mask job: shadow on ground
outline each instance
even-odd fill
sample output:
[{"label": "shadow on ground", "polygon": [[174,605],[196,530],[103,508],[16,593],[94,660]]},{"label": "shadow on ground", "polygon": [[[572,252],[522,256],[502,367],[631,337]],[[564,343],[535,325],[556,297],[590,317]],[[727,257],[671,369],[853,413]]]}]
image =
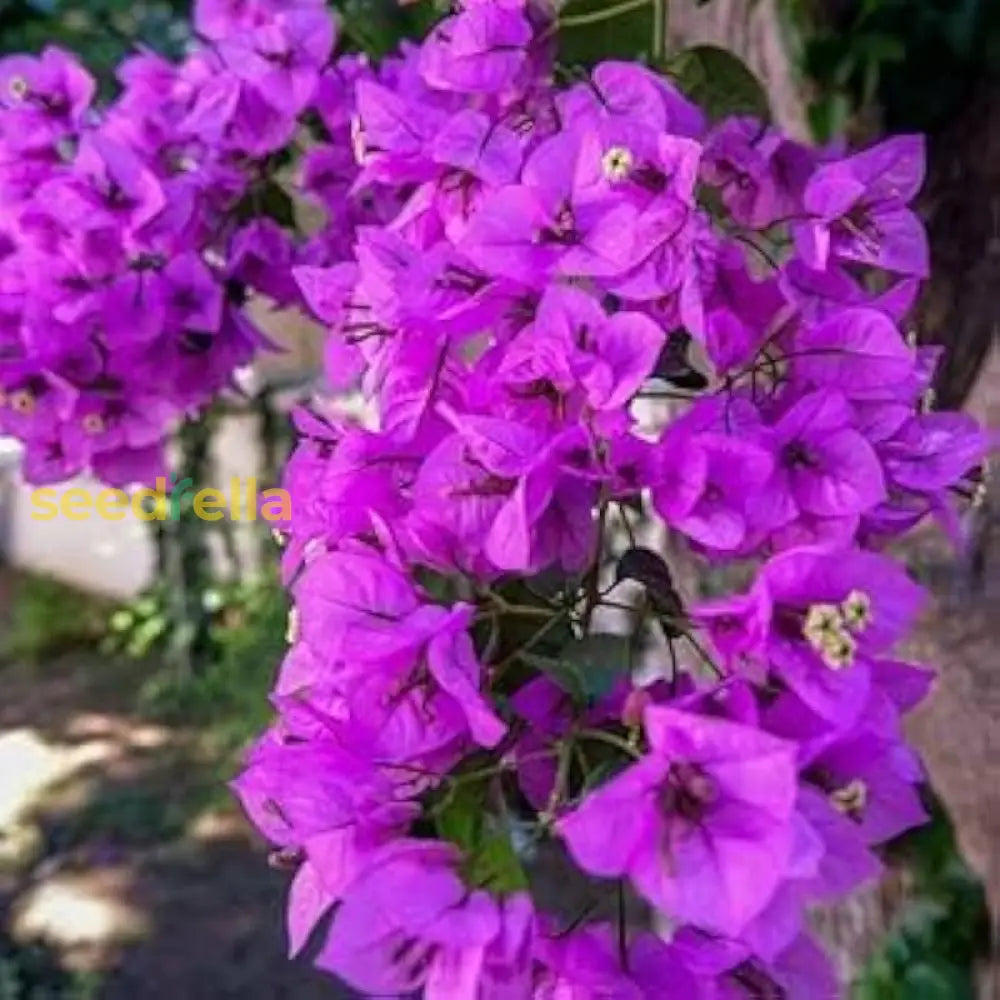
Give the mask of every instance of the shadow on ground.
[{"label": "shadow on ground", "polygon": [[200,733],[153,723],[133,711],[143,674],[138,664],[109,662],[96,654],[61,657],[40,667],[4,666],[0,729],[0,994],[6,1000],[255,1000],[335,1000],[348,995],[305,965],[288,962],[284,954],[283,899],[287,876],[268,868],[262,844],[255,841],[226,795],[221,764]]}]

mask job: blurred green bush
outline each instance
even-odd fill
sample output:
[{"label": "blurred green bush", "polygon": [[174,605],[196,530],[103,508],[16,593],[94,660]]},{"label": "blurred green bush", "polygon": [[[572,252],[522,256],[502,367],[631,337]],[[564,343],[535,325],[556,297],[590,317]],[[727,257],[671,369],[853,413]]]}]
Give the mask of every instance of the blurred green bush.
[{"label": "blurred green bush", "polygon": [[49,577],[18,573],[12,583],[10,606],[4,610],[5,628],[0,629],[0,664],[11,663],[38,664],[43,660],[82,646],[94,644],[102,634],[107,616],[108,603],[94,597],[81,595],[79,591]]}]

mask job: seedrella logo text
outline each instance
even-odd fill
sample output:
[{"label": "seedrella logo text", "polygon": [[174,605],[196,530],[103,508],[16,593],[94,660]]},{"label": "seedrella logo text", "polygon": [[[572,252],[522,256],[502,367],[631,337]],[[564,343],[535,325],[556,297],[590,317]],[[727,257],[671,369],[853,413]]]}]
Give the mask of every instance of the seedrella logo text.
[{"label": "seedrella logo text", "polygon": [[120,489],[89,490],[85,488],[72,488],[61,492],[53,488],[40,488],[31,493],[31,519],[38,521],[52,521],[60,517],[73,521],[84,521],[94,517],[108,521],[122,521],[130,514],[140,521],[177,521],[189,510],[196,518],[206,521],[218,521],[228,516],[233,521],[254,521],[259,518],[269,522],[287,521],[291,516],[291,498],[286,490],[274,488],[259,491],[256,479],[231,478],[228,492],[215,488],[196,489],[190,477],[171,484],[165,477],[155,479],[154,488],[143,487],[130,492]]}]

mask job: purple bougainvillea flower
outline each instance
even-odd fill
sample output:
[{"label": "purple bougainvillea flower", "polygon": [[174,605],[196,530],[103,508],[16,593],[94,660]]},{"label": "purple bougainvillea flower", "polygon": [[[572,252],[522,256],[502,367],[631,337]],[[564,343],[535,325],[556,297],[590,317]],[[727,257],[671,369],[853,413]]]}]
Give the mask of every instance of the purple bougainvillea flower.
[{"label": "purple bougainvillea flower", "polygon": [[286,113],[296,113],[307,105],[316,91],[320,71],[330,57],[335,38],[334,22],[321,7],[299,6],[277,12],[272,18],[248,31],[221,39],[217,49],[229,68],[258,92],[264,100]]},{"label": "purple bougainvillea flower", "polygon": [[792,840],[791,818],[796,788],[795,746],[746,726],[688,714],[664,707],[648,708],[644,723],[650,743],[649,754],[588,797],[582,805],[559,821],[559,830],[575,860],[589,873],[607,878],[628,876],[645,898],[679,921],[695,923],[712,931],[736,936],[766,905],[786,871]]},{"label": "purple bougainvillea flower", "polygon": [[726,120],[711,132],[706,141],[703,176],[707,182],[720,190],[723,202],[736,221],[752,229],[765,229],[779,221],[794,218],[798,212],[804,190],[814,170],[814,157],[807,148],[788,139],[778,130],[750,117],[739,117]]},{"label": "purple bougainvillea flower", "polygon": [[501,189],[472,219],[461,248],[485,272],[535,285],[555,274],[567,276],[618,276],[635,264],[634,231],[638,213],[634,206],[608,197],[601,186],[603,151],[597,133],[589,131],[579,133],[567,132],[545,141],[526,162],[521,185]]},{"label": "purple bougainvillea flower", "polygon": [[532,28],[522,10],[497,4],[475,4],[439,23],[423,46],[420,57],[420,69],[425,81],[432,87],[443,90],[475,94],[492,94],[510,87],[527,61],[527,48],[532,39]]},{"label": "purple bougainvillea flower", "polygon": [[[287,916],[290,951],[314,949],[318,965],[365,993],[447,1000],[744,1000],[764,996],[827,1000],[837,994],[828,963],[803,932],[808,907],[833,903],[879,875],[873,848],[923,820],[921,765],[904,740],[903,716],[927,693],[930,674],[893,658],[920,608],[921,592],[898,563],[876,551],[931,515],[960,537],[965,496],[979,497],[991,437],[966,417],[931,410],[940,350],[913,346],[901,330],[928,269],[926,235],[912,206],[923,174],[923,140],[902,136],[855,155],[840,143],[817,153],[751,116],[710,118],[651,65],[611,60],[566,76],[556,62],[566,20],[532,0],[461,0],[427,34],[380,58],[335,53],[340,21],[320,0],[196,0],[191,43],[179,59],[139,52],[117,68],[118,94],[95,104],[94,80],[61,50],[0,59],[0,430],[24,445],[23,472],[35,484],[86,472],[117,486],[165,475],[168,434],[224,391],[246,392],[254,355],[275,349],[250,317],[293,309],[315,318],[324,376],[293,420],[297,442],[281,480],[290,500],[275,523],[292,607],[268,732],[252,746],[233,789],[291,880]],[[554,845],[600,893],[639,893],[667,938],[584,912],[558,919],[535,908],[527,867]],[[715,572],[711,600],[694,600],[671,566],[677,544]]]},{"label": "purple bougainvillea flower", "polygon": [[870,308],[848,308],[817,325],[804,327],[796,336],[791,354],[795,375],[808,383],[835,388],[850,399],[885,399],[912,377],[915,366],[915,354],[902,339],[897,328],[885,313]]},{"label": "purple bougainvillea flower", "polygon": [[901,136],[892,138],[862,153],[821,166],[809,180],[804,191],[803,206],[813,219],[795,226],[796,243],[803,260],[808,266],[822,270],[830,259],[856,262],[926,279],[929,272],[929,253],[926,233],[918,217],[907,207],[922,186],[925,170],[925,145],[921,136]]},{"label": "purple bougainvillea flower", "polygon": [[462,982],[477,984],[490,944],[501,935],[501,915],[497,904],[486,892],[465,887],[457,872],[457,850],[441,842],[402,840],[372,854],[365,871],[351,884],[337,913],[316,964],[339,975],[354,987],[372,994],[399,995],[425,986],[429,997],[463,996]]},{"label": "purple bougainvillea flower", "polygon": [[70,55],[58,47],[48,45],[39,56],[14,55],[0,59],[0,108],[13,115],[13,127],[4,129],[4,143],[11,143],[17,151],[28,151],[54,143],[64,136],[72,134],[82,125],[96,91],[96,84],[92,76]]},{"label": "purple bougainvillea flower", "polygon": [[610,119],[626,119],[660,131],[687,137],[699,137],[705,130],[705,118],[701,110],[691,103],[665,78],[636,63],[608,60],[596,67],[589,82],[577,84],[560,97],[560,110],[568,125],[595,124]]},{"label": "purple bougainvillea flower", "polygon": [[741,943],[716,938],[685,927],[675,937],[676,951],[703,983],[709,983],[707,996],[724,1000],[750,1000],[762,996],[775,995],[794,1000],[837,1000],[841,995],[834,970],[822,951],[811,938],[805,935],[800,936],[773,961],[763,960]]},{"label": "purple bougainvillea flower", "polygon": [[901,279],[887,291],[877,296],[871,296],[842,268],[833,265],[824,270],[814,270],[797,258],[793,258],[783,267],[778,280],[783,294],[789,301],[799,306],[805,319],[815,324],[834,316],[846,307],[867,306],[883,312],[896,321],[903,319],[912,308],[920,288],[920,282],[913,278]]},{"label": "purple bougainvillea flower", "polygon": [[761,446],[733,437],[712,433],[688,434],[669,433],[659,445],[660,471],[653,492],[653,501],[657,510],[670,525],[707,549],[728,553],[740,549],[751,532],[751,498],[771,477],[774,467],[772,456]]},{"label": "purple bougainvillea flower", "polygon": [[803,513],[824,517],[837,517],[860,514],[878,505],[887,496],[882,465],[873,447],[852,425],[852,413],[846,399],[835,391],[821,390],[802,397],[791,406],[771,429],[770,443],[776,456],[774,476],[762,496],[761,503],[772,508],[775,517],[790,520]]}]

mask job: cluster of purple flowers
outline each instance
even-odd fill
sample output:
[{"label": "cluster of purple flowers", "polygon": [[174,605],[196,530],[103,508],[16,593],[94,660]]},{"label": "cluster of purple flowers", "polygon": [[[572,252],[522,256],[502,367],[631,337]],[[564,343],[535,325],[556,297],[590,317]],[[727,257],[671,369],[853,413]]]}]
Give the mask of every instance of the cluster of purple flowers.
[{"label": "cluster of purple flowers", "polygon": [[[667,79],[636,63],[608,62],[560,87],[552,83],[551,23],[518,1],[468,0],[419,46],[409,46],[356,86],[358,187],[402,206],[385,224],[357,227],[353,262],[294,270],[311,311],[330,327],[326,376],[337,387],[361,385],[368,419],[349,418],[322,404],[299,415],[300,442],[284,480],[296,503],[283,560],[296,607],[274,699],[279,719],[254,747],[236,788],[257,827],[276,845],[275,862],[296,869],[288,908],[292,951],[299,952],[330,913],[315,962],[366,993],[448,999],[834,997],[838,988],[823,954],[802,930],[805,907],[837,899],[880,873],[875,847],[923,820],[920,764],[904,742],[899,718],[925,694],[930,674],[892,657],[920,607],[921,591],[880,547],[931,514],[952,524],[958,494],[972,486],[988,440],[971,420],[926,406],[936,353],[910,345],[899,328],[929,267],[925,232],[909,205],[922,182],[922,140],[897,137],[857,155],[822,154],[746,117],[711,123]],[[561,846],[600,897],[617,892],[649,905],[646,921],[544,913],[530,890],[533,859],[544,842]],[[637,513],[666,527],[707,567],[748,582],[739,594],[684,603],[661,553],[612,536],[635,534]],[[624,636],[599,631],[608,609],[620,611]]]},{"label": "cluster of purple flowers", "polygon": [[[284,306],[300,301],[290,268],[297,262],[331,263],[350,250],[351,185],[358,171],[350,154],[350,108],[344,96],[365,65],[350,56],[334,62],[335,22],[320,0],[254,0],[246,3],[200,0],[195,10],[195,40],[187,57],[177,64],[143,50],[118,67],[119,94],[108,106],[95,107],[95,80],[67,53],[50,47],[40,55],[0,59],[0,430],[25,442],[25,475],[33,482],[57,481],[87,469],[114,485],[152,479],[162,471],[163,442],[175,418],[203,407],[266,342],[244,311],[247,297],[255,291]],[[302,164],[301,186],[328,209],[330,222],[310,239],[297,242],[273,217],[275,198],[288,200],[275,178],[310,120],[317,134]]]},{"label": "cluster of purple flowers", "polygon": [[[924,176],[922,140],[901,136],[854,156],[813,150],[746,116],[712,122],[665,77],[638,63],[605,62],[586,74],[556,67],[554,13],[524,0],[466,0],[427,37],[373,68],[358,56],[333,60],[334,22],[313,0],[199,0],[194,50],[179,66],[143,53],[121,66],[122,95],[98,112],[89,76],[61,51],[0,60],[0,427],[26,442],[28,477],[44,482],[88,468],[115,484],[151,475],[170,419],[216,394],[263,340],[243,312],[250,290],[284,306],[302,304],[330,329],[324,363],[330,387],[362,391],[362,417],[321,402],[297,416],[300,441],[284,475],[293,506],[282,564],[294,599],[287,654],[273,696],[278,720],[254,747],[234,787],[280,863],[294,869],[288,920],[293,952],[320,936],[316,963],[365,993],[457,1000],[829,998],[838,991],[826,959],[802,928],[805,908],[837,899],[880,873],[876,847],[923,820],[920,765],[903,740],[900,717],[927,692],[929,673],[892,655],[918,613],[922,593],[883,547],[931,514],[952,528],[989,444],[972,420],[927,405],[937,355],[899,332],[929,266],[925,231],[910,206]],[[299,184],[327,213],[320,230],[294,241],[266,208],[294,147],[301,151]],[[547,913],[532,890],[537,859],[553,848],[573,862],[594,900],[578,914]],[[683,596],[650,525],[733,590],[728,596]],[[619,897],[618,917],[604,915],[604,897]]]}]

